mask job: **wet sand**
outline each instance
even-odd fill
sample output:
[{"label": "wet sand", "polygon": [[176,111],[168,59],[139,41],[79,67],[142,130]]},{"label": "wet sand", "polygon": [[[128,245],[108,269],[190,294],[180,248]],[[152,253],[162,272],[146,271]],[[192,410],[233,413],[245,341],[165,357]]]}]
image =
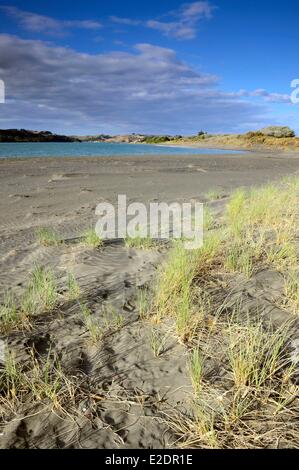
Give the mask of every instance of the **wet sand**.
[{"label": "wet sand", "polygon": [[55,220],[61,217],[69,218],[71,214],[75,217],[78,210],[84,216],[91,215],[90,208],[102,200],[115,201],[118,194],[126,194],[129,201],[149,202],[157,199],[161,201],[185,201],[193,198],[200,199],[209,191],[214,190],[227,194],[241,186],[259,185],[293,173],[299,169],[299,154],[253,153],[249,152],[241,155],[163,156],[116,157],[100,158],[46,158],[6,159],[0,160],[0,209],[2,229],[9,224],[27,225]]}]

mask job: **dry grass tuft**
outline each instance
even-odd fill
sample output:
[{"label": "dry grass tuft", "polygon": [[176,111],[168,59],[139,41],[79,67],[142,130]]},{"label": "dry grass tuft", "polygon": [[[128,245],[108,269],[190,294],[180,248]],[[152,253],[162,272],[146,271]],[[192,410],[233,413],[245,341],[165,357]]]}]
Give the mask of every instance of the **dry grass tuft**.
[{"label": "dry grass tuft", "polygon": [[141,250],[150,250],[156,247],[156,243],[155,242],[152,238],[148,237],[143,237],[139,235],[135,236],[137,237],[129,237],[128,235],[125,239],[125,246],[128,248],[133,248]]},{"label": "dry grass tuft", "polygon": [[103,241],[101,237],[100,238],[92,227],[91,229],[87,230],[83,238],[83,243],[87,246],[91,248],[98,248],[102,246],[103,245]]},{"label": "dry grass tuft", "polygon": [[7,294],[4,299],[4,301],[0,307],[0,317],[1,321],[0,326],[0,332],[3,334],[7,334],[16,329],[25,329],[30,327],[30,323],[34,316],[53,310],[56,306],[58,302],[58,290],[56,280],[52,270],[40,267],[36,267],[32,273],[29,281],[21,298],[17,301],[11,294]]},{"label": "dry grass tuft", "polygon": [[[246,285],[258,270],[268,268],[281,272],[285,278],[284,305],[289,311],[298,313],[299,304],[298,255],[299,178],[291,178],[276,186],[272,185],[249,191],[239,190],[234,193],[227,206],[222,225],[218,228],[211,222],[203,248],[191,252],[184,249],[183,245],[177,244],[171,251],[167,262],[160,273],[154,294],[153,313],[160,318],[167,316],[173,319],[178,337],[189,348],[189,372],[194,394],[189,413],[183,415],[176,411],[165,419],[177,437],[175,444],[180,447],[263,448],[271,446],[274,442],[291,447],[297,445],[299,437],[296,431],[296,418],[299,414],[298,388],[295,384],[296,364],[291,361],[288,346],[290,335],[290,324],[286,323],[279,328],[261,320],[263,312],[245,312],[241,302],[227,302],[229,295],[224,279],[234,279],[233,273],[241,273]],[[219,305],[219,292],[221,292],[223,305]]]},{"label": "dry grass tuft", "polygon": [[40,228],[42,229],[37,230],[36,234],[38,243],[43,246],[47,247],[52,246],[58,246],[64,243],[63,242],[63,241],[56,232],[50,229],[44,228]]}]

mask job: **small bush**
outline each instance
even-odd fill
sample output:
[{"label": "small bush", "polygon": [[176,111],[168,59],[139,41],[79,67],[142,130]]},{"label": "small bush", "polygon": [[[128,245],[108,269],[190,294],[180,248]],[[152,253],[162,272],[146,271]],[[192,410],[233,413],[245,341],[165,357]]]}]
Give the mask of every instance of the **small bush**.
[{"label": "small bush", "polygon": [[262,135],[279,138],[292,138],[296,135],[294,131],[290,128],[286,126],[270,126],[259,130]]}]

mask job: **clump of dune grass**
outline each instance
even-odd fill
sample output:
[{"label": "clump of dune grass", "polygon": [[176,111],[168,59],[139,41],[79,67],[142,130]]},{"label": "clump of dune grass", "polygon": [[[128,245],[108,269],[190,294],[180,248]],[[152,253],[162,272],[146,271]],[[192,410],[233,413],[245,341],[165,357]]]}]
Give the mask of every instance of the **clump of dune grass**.
[{"label": "clump of dune grass", "polygon": [[294,216],[298,211],[298,191],[295,184],[290,184],[285,186],[277,184],[276,187],[272,184],[259,189],[253,189],[246,194],[244,190],[239,190],[234,193],[228,204],[226,212],[226,220],[232,234],[243,236],[245,231],[252,234],[254,229],[272,229],[278,232],[282,228],[286,231],[288,226],[291,231],[294,224],[289,222],[294,220]]},{"label": "clump of dune grass", "polygon": [[74,386],[64,373],[58,358],[49,351],[46,359],[37,358],[32,350],[30,354],[29,364],[23,365],[17,361],[13,352],[7,352],[5,357],[4,366],[0,371],[0,377],[1,399],[2,407],[9,403],[8,409],[12,410],[14,404],[24,403],[29,399],[33,402],[40,403],[44,401],[45,405],[48,401],[54,409],[60,410],[64,410],[64,405],[67,405],[74,397]]},{"label": "clump of dune grass", "polygon": [[199,348],[195,348],[192,352],[189,361],[189,369],[193,387],[195,395],[197,396],[200,392],[202,386],[203,374],[203,361],[202,354]]},{"label": "clump of dune grass", "polygon": [[158,277],[154,292],[154,296],[152,304],[153,318],[159,321],[164,317],[169,316],[175,320],[176,330],[179,339],[184,342],[191,341],[195,331],[205,315],[207,306],[202,297],[199,302],[198,295],[196,307],[193,307],[194,295],[193,283],[199,274],[210,269],[211,264],[219,252],[222,237],[217,234],[212,234],[207,237],[204,246],[196,250],[187,250],[181,242],[176,242],[171,250],[167,261],[160,271]]},{"label": "clump of dune grass", "polygon": [[196,336],[196,332],[200,326],[203,320],[202,313],[197,304],[195,308],[193,300],[193,293],[190,286],[186,285],[182,291],[173,304],[172,315],[175,323],[176,331],[177,336],[180,342],[185,343],[191,343],[195,336]]},{"label": "clump of dune grass", "polygon": [[149,301],[149,295],[146,289],[142,288],[138,290],[136,302],[136,306],[139,314],[139,318],[143,320],[146,319],[149,313],[150,304]]},{"label": "clump of dune grass", "polygon": [[97,343],[103,338],[104,332],[99,323],[99,322],[92,317],[92,313],[88,306],[85,304],[81,304],[80,306],[83,317],[85,327],[89,333],[92,342],[96,344]]},{"label": "clump of dune grass", "polygon": [[192,325],[191,326],[192,313],[191,294],[189,286],[187,285],[182,290],[173,305],[173,310],[172,314],[175,321],[177,334],[180,340],[183,342],[186,340],[189,333],[191,331]]},{"label": "clump of dune grass", "polygon": [[67,284],[67,295],[70,301],[71,300],[75,300],[79,298],[81,293],[80,288],[76,280],[74,275],[72,273],[68,273]]},{"label": "clump of dune grass", "polygon": [[102,322],[104,327],[104,331],[107,332],[114,332],[119,330],[123,327],[124,323],[125,320],[123,315],[119,313],[111,306],[105,308],[103,312],[103,318]]},{"label": "clump of dune grass", "polygon": [[161,333],[158,328],[153,327],[151,330],[151,335],[150,340],[151,348],[155,357],[159,357],[164,353],[165,349],[166,338],[165,334]]},{"label": "clump of dune grass", "polygon": [[294,312],[294,313],[299,314],[299,274],[297,270],[295,271],[290,271],[287,275],[285,279],[285,300],[286,306],[291,308]]},{"label": "clump of dune grass", "polygon": [[208,231],[212,229],[214,225],[215,222],[213,214],[210,208],[206,206],[204,208],[203,219],[204,227],[203,227],[205,231]]},{"label": "clump of dune grass", "polygon": [[15,299],[12,294],[5,295],[3,303],[0,306],[0,332],[5,335],[15,329],[26,329],[30,328],[31,319],[38,314],[47,312],[55,308],[58,302],[59,295],[56,280],[53,272],[49,269],[41,267],[36,267],[31,275],[24,292],[19,300]]},{"label": "clump of dune grass", "polygon": [[245,223],[245,211],[246,195],[244,190],[240,189],[233,194],[227,206],[226,213],[227,220],[227,224],[229,227],[232,234],[237,237],[242,235]]},{"label": "clump of dune grass", "polygon": [[2,334],[11,330],[17,325],[20,320],[18,312],[17,305],[16,301],[10,293],[6,293],[4,297],[4,301],[0,307],[0,331]]},{"label": "clump of dune grass", "polygon": [[[225,382],[215,379],[218,374],[210,372],[203,378],[204,361],[202,352],[198,346],[191,352],[189,360],[189,371],[194,393],[192,413],[188,416],[175,412],[165,420],[178,438],[174,444],[178,447],[220,448],[265,447],[268,439],[273,439],[276,434],[294,439],[291,435],[292,426],[287,424],[288,418],[294,423],[296,410],[291,408],[295,398],[291,379],[295,368],[288,365],[285,352],[289,329],[287,324],[275,331],[269,327],[265,328],[259,320],[255,323],[248,320],[239,322],[235,313],[229,321],[222,324],[214,335],[205,335],[202,339],[204,346],[213,351],[215,338],[220,338],[223,350],[219,352],[219,364],[216,370],[227,370]],[[267,433],[259,433],[260,423],[267,423]],[[231,386],[227,384],[231,379]]]},{"label": "clump of dune grass", "polygon": [[198,250],[189,250],[185,249],[183,243],[177,242],[171,250],[169,256],[168,260],[159,272],[157,283],[155,287],[153,300],[151,306],[153,315],[151,321],[158,322],[166,317],[170,317],[174,320],[177,336],[180,342],[188,343],[192,341],[205,316],[209,314],[209,303],[208,296],[200,294],[192,287],[200,269],[208,265],[218,249],[218,240],[213,235],[207,244]]},{"label": "clump of dune grass", "polygon": [[33,272],[21,301],[20,309],[25,315],[30,316],[36,315],[37,313],[50,311],[57,305],[58,299],[58,292],[57,285],[54,274],[51,270],[43,267],[36,267]]},{"label": "clump of dune grass", "polygon": [[94,229],[90,228],[85,234],[83,238],[83,243],[87,246],[93,248],[98,248],[102,246],[103,244],[103,239],[98,235]]},{"label": "clump of dune grass", "polygon": [[36,358],[32,357],[32,364],[33,366],[29,377],[25,378],[30,380],[30,390],[33,395],[35,400],[40,401],[47,399],[52,403],[53,407],[57,409],[61,408],[66,394],[69,401],[73,394],[71,391],[71,383],[65,376],[58,358],[52,356],[51,351],[49,351],[46,359],[42,362],[38,361]]},{"label": "clump of dune grass", "polygon": [[141,250],[149,250],[154,249],[156,245],[154,240],[150,237],[149,236],[145,237],[141,237],[143,236],[137,234],[135,237],[126,236],[125,241],[125,246],[128,248],[133,248]]},{"label": "clump of dune grass", "polygon": [[221,447],[218,437],[214,414],[212,410],[207,411],[203,406],[202,401],[199,400],[194,402],[192,408],[192,417],[178,411],[174,411],[169,414],[165,414],[165,422],[167,425],[173,432],[175,439],[172,445],[173,447],[183,449],[207,448],[212,449]]},{"label": "clump of dune grass", "polygon": [[180,332],[182,324],[188,325],[187,318],[191,316],[190,307],[192,285],[196,279],[210,273],[214,267],[218,270],[243,273],[249,279],[260,264],[271,264],[277,269],[284,271],[295,266],[298,260],[296,249],[294,228],[299,216],[298,210],[299,202],[297,185],[289,182],[287,186],[281,188],[270,185],[261,189],[256,189],[246,192],[242,189],[235,192],[227,206],[223,226],[206,234],[203,247],[190,251],[185,249],[183,243],[176,242],[170,251],[167,262],[160,271],[154,293],[153,306],[157,320],[168,314],[178,319]]},{"label": "clump of dune grass", "polygon": [[222,256],[223,250],[223,233],[221,229],[217,230],[207,234],[204,239],[204,243],[202,247],[194,251],[193,256],[193,268],[194,270],[193,275],[199,276],[198,275],[202,276],[211,270],[214,263],[218,261],[219,256]]},{"label": "clump of dune grass", "polygon": [[253,273],[254,269],[254,258],[253,247],[243,242],[244,243],[232,243],[228,248],[225,259],[224,263],[224,267],[230,271],[235,272],[240,272],[246,275],[249,279]]},{"label": "clump of dune grass", "polygon": [[14,400],[19,394],[21,390],[23,382],[23,377],[16,362],[14,354],[8,351],[5,356],[4,367],[0,369],[0,385],[1,391],[5,398],[9,400]]},{"label": "clump of dune grass", "polygon": [[213,189],[215,190],[210,190],[210,191],[206,193],[206,198],[211,201],[213,201],[217,200],[222,199],[223,195],[223,193],[218,191],[217,189]]},{"label": "clump of dune grass", "polygon": [[278,270],[282,272],[295,266],[298,261],[295,239],[299,213],[298,209],[299,195],[295,177],[293,182],[289,181],[283,185],[269,185],[260,189],[253,189],[246,194],[243,190],[237,191],[232,197],[227,207],[226,214],[226,245],[228,249],[225,263],[226,267],[233,271],[241,271],[248,275],[252,274],[251,265],[255,265],[260,261],[272,265]]},{"label": "clump of dune grass", "polygon": [[56,232],[50,229],[44,228],[42,228],[37,230],[36,234],[38,243],[43,246],[57,246],[63,243],[63,242]]},{"label": "clump of dune grass", "polygon": [[[235,448],[244,447],[267,447],[276,440],[295,444],[298,440],[295,418],[299,408],[297,397],[298,391],[294,382],[294,372],[297,366],[291,361],[287,346],[290,335],[289,323],[278,328],[263,320],[263,312],[244,312],[243,306],[236,301],[232,306],[229,299],[230,280],[234,281],[233,273],[242,273],[246,277],[244,285],[260,269],[275,269],[283,274],[285,279],[284,306],[293,311],[298,312],[298,255],[299,179],[293,178],[276,185],[269,185],[260,189],[238,190],[231,197],[222,220],[206,235],[203,247],[188,253],[181,243],[173,247],[165,264],[159,274],[154,292],[153,311],[160,319],[167,315],[173,319],[178,337],[191,351],[189,359],[189,371],[194,393],[193,407],[190,415],[175,413],[167,421],[178,437],[174,445],[181,447]],[[228,297],[228,302],[219,307],[219,293]],[[207,372],[203,381],[203,357],[207,358]]]},{"label": "clump of dune grass", "polygon": [[279,271],[285,271],[292,268],[292,267],[296,266],[297,262],[297,252],[295,244],[292,242],[287,242],[281,245],[271,244],[266,247],[266,253],[267,261],[275,267]]},{"label": "clump of dune grass", "polygon": [[241,388],[248,387],[257,393],[260,392],[263,386],[272,382],[285,364],[284,359],[284,346],[286,342],[288,330],[285,326],[279,329],[275,332],[264,328],[262,322],[253,323],[248,320],[244,325],[231,323],[228,327],[229,346],[228,347],[228,355],[234,382],[236,388]]},{"label": "clump of dune grass", "polygon": [[81,303],[80,307],[83,318],[84,324],[89,333],[91,339],[93,343],[97,343],[102,340],[105,335],[109,334],[114,333],[122,328],[124,324],[124,316],[120,314],[112,307],[105,307],[103,311],[101,319],[94,318],[92,312],[86,303]]},{"label": "clump of dune grass", "polygon": [[153,303],[153,308],[157,317],[161,318],[167,315],[172,315],[174,308],[177,304],[182,292],[185,292],[187,296],[194,276],[195,270],[194,260],[193,258],[194,254],[193,251],[186,250],[181,242],[176,242],[170,252],[167,263],[162,268],[160,271],[155,289]]}]

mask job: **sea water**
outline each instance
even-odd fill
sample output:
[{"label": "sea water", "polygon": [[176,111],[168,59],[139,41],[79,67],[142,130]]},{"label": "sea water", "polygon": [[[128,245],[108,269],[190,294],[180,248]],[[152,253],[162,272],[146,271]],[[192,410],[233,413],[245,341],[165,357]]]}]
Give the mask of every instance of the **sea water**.
[{"label": "sea water", "polygon": [[180,147],[161,145],[136,144],[97,142],[90,142],[78,143],[0,143],[0,158],[9,158],[49,157],[90,157],[94,156],[99,157],[120,156],[155,155],[204,154],[220,154],[245,153],[241,152],[228,150],[202,148]]}]

